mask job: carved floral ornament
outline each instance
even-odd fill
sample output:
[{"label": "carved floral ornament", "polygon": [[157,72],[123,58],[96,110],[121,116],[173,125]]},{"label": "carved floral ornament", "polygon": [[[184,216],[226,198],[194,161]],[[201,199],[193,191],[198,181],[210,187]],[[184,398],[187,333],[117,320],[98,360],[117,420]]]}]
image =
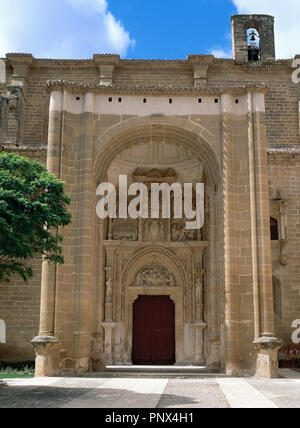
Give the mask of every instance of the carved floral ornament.
[{"label": "carved floral ornament", "polygon": [[155,262],[151,264],[143,267],[137,274],[133,283],[132,287],[141,287],[145,288],[152,287],[176,287],[176,283],[175,276],[168,271],[165,267]]}]

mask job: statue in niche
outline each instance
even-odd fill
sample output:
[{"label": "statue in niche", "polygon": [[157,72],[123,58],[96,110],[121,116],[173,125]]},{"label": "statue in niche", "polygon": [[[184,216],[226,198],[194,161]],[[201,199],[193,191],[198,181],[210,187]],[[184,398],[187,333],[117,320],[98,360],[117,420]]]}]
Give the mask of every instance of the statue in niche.
[{"label": "statue in niche", "polygon": [[135,279],[133,286],[136,287],[175,287],[176,283],[174,275],[169,273],[167,269],[161,265],[153,263],[153,264],[146,266],[139,271]]},{"label": "statue in niche", "polygon": [[106,281],[106,299],[105,303],[107,304],[111,304],[112,303],[112,299],[113,285],[112,279],[109,275]]},{"label": "statue in niche", "polygon": [[196,280],[195,290],[195,294],[196,300],[197,305],[201,305],[202,304],[203,294],[203,285],[201,277]]},{"label": "statue in niche", "polygon": [[148,220],[145,226],[145,240],[152,241],[162,241],[164,240],[165,230],[164,222],[160,220]]},{"label": "statue in niche", "polygon": [[196,230],[186,230],[185,227],[185,223],[181,222],[174,222],[172,225],[172,230],[171,228],[172,236],[171,234],[172,241],[176,242],[191,241],[197,241],[198,239],[198,231]]},{"label": "statue in niche", "polygon": [[149,230],[150,236],[152,241],[157,240],[160,232],[160,223],[156,221],[154,221],[150,223]]}]

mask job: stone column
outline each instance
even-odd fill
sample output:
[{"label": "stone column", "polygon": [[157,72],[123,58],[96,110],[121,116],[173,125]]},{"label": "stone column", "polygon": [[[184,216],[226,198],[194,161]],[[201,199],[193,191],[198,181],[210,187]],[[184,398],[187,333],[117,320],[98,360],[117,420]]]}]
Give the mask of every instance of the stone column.
[{"label": "stone column", "polygon": [[228,94],[223,94],[221,98],[222,117],[223,149],[224,200],[224,220],[225,252],[224,256],[225,278],[225,309],[226,349],[226,372],[230,375],[241,375],[240,358],[240,337],[239,286],[234,258],[236,249],[238,245],[235,233],[234,234],[235,226],[234,195],[235,191],[234,186],[235,178],[232,166],[235,159],[234,140],[231,130],[232,110],[232,97]]},{"label": "stone column", "polygon": [[[51,348],[57,342],[55,338],[55,307],[57,272],[57,266],[48,263],[45,259],[42,266],[41,301],[39,335],[35,338],[32,341],[37,357],[37,365],[36,376],[49,376],[53,373],[50,354]],[[63,92],[58,91],[52,93],[50,100],[49,123],[49,136],[48,143],[47,166],[49,172],[60,178],[61,160],[62,128],[63,118]]]},{"label": "stone column", "polygon": [[255,205],[256,211],[251,214],[256,217],[256,240],[257,244],[255,260],[257,264],[256,268],[258,284],[257,291],[258,296],[254,296],[257,300],[257,311],[259,308],[259,326],[257,325],[254,345],[258,352],[257,361],[257,375],[261,377],[272,378],[278,374],[278,364],[277,353],[281,346],[281,341],[275,337],[274,314],[273,294],[272,271],[272,256],[270,236],[269,182],[268,179],[267,156],[267,147],[265,121],[265,94],[262,91],[249,94],[251,101],[249,108],[250,110],[250,120],[249,127],[252,128],[253,144],[253,159],[255,171],[252,192],[252,197],[255,197]]},{"label": "stone column", "polygon": [[96,189],[94,188],[93,173],[93,149],[94,127],[94,105],[95,101],[93,92],[84,94],[81,117],[81,127],[79,136],[76,147],[78,158],[77,166],[78,182],[74,197],[77,201],[78,207],[74,220],[78,225],[76,240],[76,245],[73,246],[74,256],[73,261],[74,267],[75,313],[75,321],[73,333],[74,337],[74,349],[75,373],[88,372],[91,362],[91,347],[93,314],[91,313],[92,305],[93,275],[93,262],[95,237],[94,232],[94,226],[96,219]]}]

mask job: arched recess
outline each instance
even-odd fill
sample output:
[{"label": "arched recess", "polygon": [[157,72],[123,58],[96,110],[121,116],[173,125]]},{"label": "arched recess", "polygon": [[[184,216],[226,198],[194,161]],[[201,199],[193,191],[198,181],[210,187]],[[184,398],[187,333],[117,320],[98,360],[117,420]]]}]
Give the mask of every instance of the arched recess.
[{"label": "arched recess", "polygon": [[106,174],[110,164],[117,154],[134,144],[149,142],[156,140],[174,142],[179,145],[193,151],[201,157],[206,166],[208,172],[211,177],[216,183],[221,182],[220,169],[220,150],[218,150],[217,140],[207,129],[200,125],[183,119],[163,118],[165,119],[141,118],[134,118],[120,123],[101,135],[96,143],[96,154],[94,166],[94,175],[97,182],[101,182],[106,179]]},{"label": "arched recess", "polygon": [[[202,126],[184,119],[163,117],[159,118],[151,117],[149,118],[134,118],[120,123],[101,135],[95,144],[94,183],[96,196],[96,187],[101,183],[107,181],[107,175],[110,165],[118,154],[134,145],[156,142],[163,142],[175,144],[192,151],[203,163],[207,181],[206,190],[209,196],[210,207],[209,212],[209,247],[205,253],[205,321],[208,326],[206,331],[205,350],[206,360],[210,362],[212,367],[220,366],[224,358],[223,354],[225,347],[221,342],[221,326],[224,322],[224,261],[223,251],[224,247],[222,206],[222,185],[221,151],[218,140],[207,130]],[[103,339],[102,325],[104,317],[104,311],[105,267],[105,252],[103,244],[104,224],[97,217],[95,208],[95,256],[94,265],[95,275],[94,296],[93,300],[95,305],[103,304],[101,308],[95,308],[94,333],[95,348],[101,349]],[[194,272],[189,272],[189,281],[193,282]]]}]

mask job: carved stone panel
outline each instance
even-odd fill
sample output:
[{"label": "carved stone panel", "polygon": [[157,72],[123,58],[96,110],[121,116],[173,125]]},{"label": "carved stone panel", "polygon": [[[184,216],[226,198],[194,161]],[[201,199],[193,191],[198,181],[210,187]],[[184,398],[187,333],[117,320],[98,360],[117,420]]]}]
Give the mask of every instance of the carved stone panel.
[{"label": "carved stone panel", "polygon": [[141,287],[145,288],[150,287],[176,287],[176,281],[174,275],[169,272],[165,267],[157,263],[153,263],[144,267],[139,271],[134,280],[133,287]]},{"label": "carved stone panel", "polygon": [[172,221],[171,228],[171,240],[174,242],[195,241],[200,241],[201,239],[201,231],[197,230],[188,230],[185,228],[186,224],[186,220],[181,220],[177,221]]},{"label": "carved stone panel", "polygon": [[136,220],[130,220],[132,219],[125,220],[121,220],[117,219],[113,221],[112,235],[113,239],[113,240],[128,241],[137,241],[138,239],[138,224]]}]

